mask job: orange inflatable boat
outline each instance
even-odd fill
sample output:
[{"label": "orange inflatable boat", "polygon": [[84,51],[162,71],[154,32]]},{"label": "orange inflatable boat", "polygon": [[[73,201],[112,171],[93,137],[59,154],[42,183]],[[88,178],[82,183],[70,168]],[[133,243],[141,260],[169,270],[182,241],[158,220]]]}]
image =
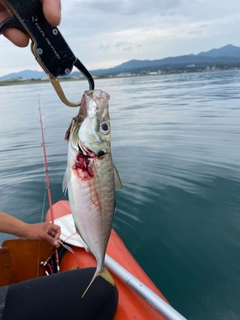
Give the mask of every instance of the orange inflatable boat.
[{"label": "orange inflatable boat", "polygon": [[[124,281],[115,274],[111,272],[111,268],[106,264],[114,279],[119,291],[119,303],[117,312],[114,320],[126,320],[135,319],[139,320],[156,319],[154,320],[166,319],[160,312],[156,311],[144,298],[127,284],[128,280]],[[69,241],[71,237],[71,231],[66,232],[65,226],[70,223],[63,220],[68,217],[72,219],[70,213],[71,213],[70,206],[68,201],[60,201],[53,205],[53,212],[55,223],[60,225],[62,233],[61,237],[62,241],[66,241],[68,244],[73,244],[71,247],[75,254],[68,251],[66,252],[61,260],[60,265],[61,271],[70,270],[74,268],[83,268],[96,266],[96,260],[90,253],[86,252],[84,248],[74,245],[74,241],[79,241],[79,236],[75,234],[76,240],[72,239],[72,243]],[[166,300],[159,290],[149,278],[126,248],[123,242],[113,229],[112,231],[107,249],[107,256],[118,264],[141,282],[139,286],[146,286],[154,293],[166,303]],[[47,221],[50,221],[50,211],[48,211],[46,217]],[[176,316],[176,319],[185,319],[180,314]]]},{"label": "orange inflatable boat", "polygon": [[[165,319],[174,320],[186,320],[182,315],[172,308],[158,289],[142,269],[127,249],[118,235],[112,230],[105,258],[105,264],[114,279],[118,289],[119,297],[119,302],[117,311],[114,320],[161,320]],[[0,279],[0,287],[20,282],[38,277],[42,277],[47,274],[57,272],[58,265],[53,257],[54,250],[52,245],[45,241],[33,240],[9,239],[11,240],[5,240],[0,248],[0,264],[1,268]],[[96,267],[96,260],[91,254],[85,251],[81,238],[76,233],[68,201],[60,201],[52,206],[51,214],[53,213],[54,219],[54,223],[60,225],[61,229],[61,239],[65,247],[61,247],[58,251],[60,263],[60,271],[65,271],[78,268]],[[50,209],[47,213],[46,220],[50,222]],[[66,244],[73,253],[66,250]]]}]

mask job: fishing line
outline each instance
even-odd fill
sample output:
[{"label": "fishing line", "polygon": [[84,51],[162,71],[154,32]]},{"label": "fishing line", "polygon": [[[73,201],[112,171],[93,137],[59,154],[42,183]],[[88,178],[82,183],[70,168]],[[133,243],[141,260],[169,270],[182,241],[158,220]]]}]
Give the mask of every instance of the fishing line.
[{"label": "fishing line", "polygon": [[45,184],[45,190],[43,200],[42,210],[41,217],[41,222],[43,222],[44,213],[46,204],[46,190],[47,192],[46,185],[46,181]]}]

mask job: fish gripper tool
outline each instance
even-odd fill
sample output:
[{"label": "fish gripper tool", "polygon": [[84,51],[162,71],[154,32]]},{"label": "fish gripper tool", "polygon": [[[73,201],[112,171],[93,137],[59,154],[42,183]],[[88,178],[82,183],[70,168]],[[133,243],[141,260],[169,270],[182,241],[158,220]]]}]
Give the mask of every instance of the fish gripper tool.
[{"label": "fish gripper tool", "polygon": [[57,27],[54,27],[49,24],[44,16],[42,9],[42,3],[38,0],[0,0],[1,4],[5,5],[12,14],[12,16],[0,24],[0,35],[5,28],[12,27],[18,28],[29,36],[31,40],[31,50],[37,61],[48,76],[54,88],[62,102],[68,106],[72,107],[76,107],[80,105],[80,102],[70,102],[66,97],[60,84],[58,77],[68,76],[71,72],[74,66],[85,76],[89,84],[89,90],[94,90],[94,82],[93,78],[89,72],[77,57],[73,53]]}]

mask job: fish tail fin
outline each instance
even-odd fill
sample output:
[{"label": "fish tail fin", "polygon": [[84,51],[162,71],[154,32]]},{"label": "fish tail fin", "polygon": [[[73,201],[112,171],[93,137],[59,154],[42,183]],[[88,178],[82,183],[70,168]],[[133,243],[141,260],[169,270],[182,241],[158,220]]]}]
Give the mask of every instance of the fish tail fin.
[{"label": "fish tail fin", "polygon": [[83,298],[92,284],[94,280],[95,280],[97,276],[101,276],[103,278],[113,286],[115,286],[115,284],[114,280],[109,272],[105,266],[102,271],[99,272],[97,269],[92,279],[87,287],[84,292],[81,298]]}]

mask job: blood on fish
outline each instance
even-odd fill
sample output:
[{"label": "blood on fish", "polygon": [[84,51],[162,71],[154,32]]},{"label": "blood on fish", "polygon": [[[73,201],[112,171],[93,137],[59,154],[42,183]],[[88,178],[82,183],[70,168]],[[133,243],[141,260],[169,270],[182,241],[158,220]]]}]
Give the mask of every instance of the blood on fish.
[{"label": "blood on fish", "polygon": [[[90,180],[88,179],[94,177],[94,173],[91,167],[90,162],[90,158],[94,158],[93,157],[84,155],[82,151],[80,149],[78,154],[77,154],[75,163],[72,168],[72,169],[76,171],[76,173],[80,180],[87,181]],[[100,199],[94,183],[89,183],[89,191],[91,203],[94,207],[98,207],[98,211],[100,212],[102,211],[102,207]],[[92,210],[89,206],[89,211],[93,211]]]},{"label": "blood on fish", "polygon": [[[81,171],[87,173],[91,179],[94,175],[94,173],[90,165],[90,161],[88,156],[84,155],[80,150],[77,156],[75,163],[72,168],[77,171],[80,169]],[[84,176],[85,178],[85,175]]]}]

